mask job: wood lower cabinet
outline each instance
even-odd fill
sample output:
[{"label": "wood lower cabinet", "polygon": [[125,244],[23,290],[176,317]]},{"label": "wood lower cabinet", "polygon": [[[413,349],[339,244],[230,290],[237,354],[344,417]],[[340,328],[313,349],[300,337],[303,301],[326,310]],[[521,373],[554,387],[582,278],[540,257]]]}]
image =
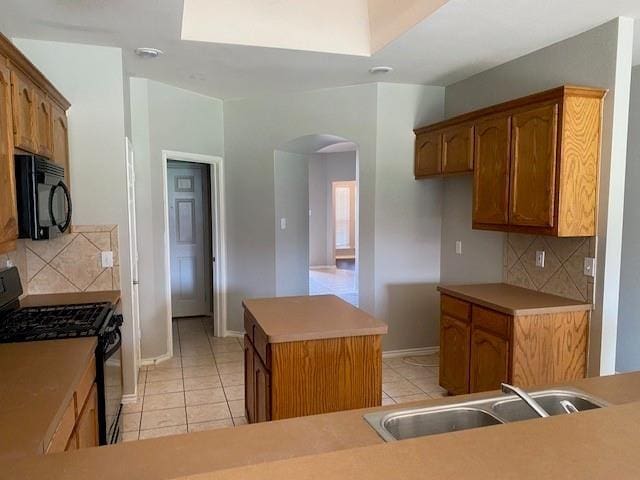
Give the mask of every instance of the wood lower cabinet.
[{"label": "wood lower cabinet", "polygon": [[370,335],[277,343],[269,343],[259,323],[245,310],[245,329],[247,333],[244,338],[245,364],[245,409],[248,422],[253,423],[381,405],[382,396],[382,351],[380,335]]},{"label": "wood lower cabinet", "polygon": [[503,382],[510,383],[522,387],[550,384],[584,378],[586,373],[589,313],[585,310],[570,312],[517,316],[507,315],[442,293],[441,305],[440,385],[452,395],[497,390]]},{"label": "wood lower cabinet", "polygon": [[81,379],[77,386],[47,447],[45,453],[54,453],[91,447],[99,445],[98,414],[98,401],[96,379],[96,368],[95,357],[92,357],[89,362]]},{"label": "wood lower cabinet", "polygon": [[12,111],[10,70],[6,65],[6,59],[0,55],[0,254],[15,250],[15,242],[18,236],[18,228],[16,202],[16,193],[13,152]]}]

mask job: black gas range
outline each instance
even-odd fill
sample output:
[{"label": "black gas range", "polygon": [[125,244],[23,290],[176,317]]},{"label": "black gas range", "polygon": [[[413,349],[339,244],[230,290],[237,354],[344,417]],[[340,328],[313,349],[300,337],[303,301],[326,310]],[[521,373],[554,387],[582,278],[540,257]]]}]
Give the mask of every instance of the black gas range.
[{"label": "black gas range", "polygon": [[0,270],[0,343],[6,343],[61,339],[96,336],[98,340],[96,351],[96,379],[98,394],[98,399],[100,444],[116,443],[120,434],[121,415],[122,381],[121,334],[122,316],[114,314],[114,307],[110,302],[71,305],[63,305],[20,308],[19,297],[23,292],[17,268]]}]

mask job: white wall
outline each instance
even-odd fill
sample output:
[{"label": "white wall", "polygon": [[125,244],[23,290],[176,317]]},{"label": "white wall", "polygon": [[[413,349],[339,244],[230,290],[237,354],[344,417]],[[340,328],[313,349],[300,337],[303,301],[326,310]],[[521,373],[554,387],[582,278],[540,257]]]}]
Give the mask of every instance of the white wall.
[{"label": "white wall", "polygon": [[[276,296],[308,295],[309,289],[309,164],[308,156],[300,154],[281,151],[276,151],[274,157],[274,183],[275,237]],[[286,224],[283,230],[281,223],[281,219],[285,219]]]},{"label": "white wall", "polygon": [[309,262],[311,266],[320,266],[335,265],[335,261],[332,257],[333,253],[334,236],[332,223],[333,219],[332,183],[338,181],[356,181],[357,154],[354,150],[349,152],[323,153],[309,155],[309,205],[311,213],[309,219]]},{"label": "white wall", "polygon": [[[379,84],[378,89],[376,178],[375,201],[375,316],[389,324],[389,332],[384,341],[384,348],[388,350],[439,345],[439,299],[435,286],[440,281],[441,185],[439,181],[423,180],[417,181],[413,178],[415,127],[442,120],[444,104],[444,88],[391,84]],[[360,203],[361,212],[366,206]]]},{"label": "white wall", "polygon": [[117,48],[18,39],[14,42],[36,66],[44,73],[72,104],[68,112],[69,126],[71,187],[74,202],[73,223],[86,225],[119,224],[120,269],[122,292],[122,308],[124,316],[123,338],[124,376],[124,394],[135,394],[137,372],[134,356],[134,335],[132,324],[130,290],[127,286],[131,285],[126,184],[125,149],[125,125],[124,82],[121,50]]},{"label": "white wall", "polygon": [[638,346],[640,335],[640,323],[637,316],[640,311],[640,255],[640,210],[638,206],[640,202],[640,66],[635,66],[632,72],[632,77],[629,116],[629,133],[628,137],[625,191],[625,202],[622,247],[622,262],[620,282],[620,309],[617,342],[618,340],[616,371],[631,371],[640,370],[640,350]]},{"label": "white wall", "polygon": [[[633,35],[633,20],[624,18],[614,20],[597,28],[527,55],[448,87],[446,91],[445,109],[447,117],[564,84],[574,84],[609,88],[604,107],[597,258],[596,303],[591,322],[590,374],[613,373],[615,366],[621,243],[630,75]],[[443,281],[463,280],[486,281],[496,280],[502,264],[502,249],[499,235],[481,234],[471,231],[471,184],[468,179],[453,182],[445,188],[443,215]],[[454,238],[463,240],[464,260],[455,261],[450,254]],[[483,272],[487,262],[495,266]]]},{"label": "white wall", "polygon": [[162,150],[167,150],[219,156],[224,156],[223,127],[223,106],[222,101],[142,78],[131,78],[132,141],[134,145],[136,166],[136,193],[138,228],[140,295],[141,353],[143,359],[153,359],[167,354],[167,332],[166,314],[168,307],[164,286],[166,282],[163,247],[164,229],[164,193],[162,185]]}]

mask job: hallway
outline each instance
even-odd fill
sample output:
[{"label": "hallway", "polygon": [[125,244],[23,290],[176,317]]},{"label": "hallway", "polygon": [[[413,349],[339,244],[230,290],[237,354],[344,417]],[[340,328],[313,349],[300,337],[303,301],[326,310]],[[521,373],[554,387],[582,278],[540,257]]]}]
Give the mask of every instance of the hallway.
[{"label": "hallway", "polygon": [[358,307],[359,297],[356,282],[356,271],[352,269],[339,268],[335,267],[312,267],[309,271],[309,295],[316,295],[333,294],[339,297],[353,305]]}]

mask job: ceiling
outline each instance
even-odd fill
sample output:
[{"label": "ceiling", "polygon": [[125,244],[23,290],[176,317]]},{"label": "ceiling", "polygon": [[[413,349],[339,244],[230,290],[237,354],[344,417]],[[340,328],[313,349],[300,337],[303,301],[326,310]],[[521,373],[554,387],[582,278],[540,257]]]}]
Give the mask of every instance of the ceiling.
[{"label": "ceiling", "polygon": [[[6,36],[85,43],[123,48],[125,68],[128,74],[152,79],[223,99],[289,92],[381,81],[423,84],[444,86],[599,25],[617,16],[640,17],[640,0],[451,0],[431,15],[372,55],[361,56],[236,45],[219,44],[181,40],[183,0],[3,0],[0,29]],[[155,60],[143,60],[133,55],[133,48],[151,46],[165,50],[165,55]],[[367,73],[373,65],[392,65],[395,71],[384,76]],[[640,38],[636,38],[635,63],[640,63]]]}]

